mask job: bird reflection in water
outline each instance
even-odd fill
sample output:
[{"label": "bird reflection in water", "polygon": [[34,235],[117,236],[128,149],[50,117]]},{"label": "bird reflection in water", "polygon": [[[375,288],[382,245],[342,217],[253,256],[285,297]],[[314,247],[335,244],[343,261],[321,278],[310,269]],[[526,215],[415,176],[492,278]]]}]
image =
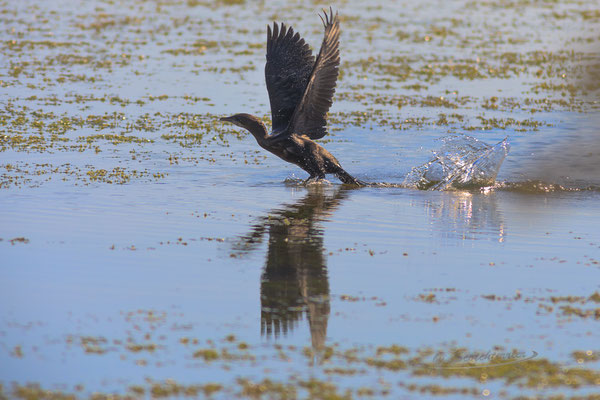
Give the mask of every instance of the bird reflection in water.
[{"label": "bird reflection in water", "polygon": [[351,189],[343,187],[332,188],[321,185],[311,185],[307,187],[308,193],[298,202],[273,210],[268,216],[262,217],[253,227],[251,232],[241,238],[235,245],[237,251],[246,252],[256,250],[268,234],[268,246],[265,264],[261,280],[261,333],[265,336],[278,338],[281,334],[285,335],[296,327],[305,313],[309,323],[313,352],[319,362],[325,346],[330,308],[328,276],[323,244],[324,234],[321,222],[325,220],[335,211]]}]

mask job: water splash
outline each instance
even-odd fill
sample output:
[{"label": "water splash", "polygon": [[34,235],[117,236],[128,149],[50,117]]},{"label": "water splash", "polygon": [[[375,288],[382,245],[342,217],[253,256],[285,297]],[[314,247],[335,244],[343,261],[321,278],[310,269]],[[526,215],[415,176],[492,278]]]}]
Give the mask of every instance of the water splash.
[{"label": "water splash", "polygon": [[461,189],[490,186],[494,185],[499,170],[510,148],[507,138],[492,146],[486,144],[472,137],[464,135],[454,135],[441,138],[444,143],[440,150],[434,152],[434,157],[424,165],[412,169],[405,179],[403,185],[424,190],[444,190],[454,188]]},{"label": "water splash", "polygon": [[[378,187],[411,188],[425,190],[467,189],[495,186],[496,177],[503,162],[510,148],[507,138],[493,146],[488,145],[472,137],[464,135],[452,135],[441,138],[444,143],[440,150],[433,152],[434,156],[430,161],[423,165],[412,169],[410,173],[406,176],[402,184],[394,183],[361,181],[361,186]],[[303,180],[293,175],[285,179],[285,184],[289,186],[295,186],[332,185],[328,180]]]}]

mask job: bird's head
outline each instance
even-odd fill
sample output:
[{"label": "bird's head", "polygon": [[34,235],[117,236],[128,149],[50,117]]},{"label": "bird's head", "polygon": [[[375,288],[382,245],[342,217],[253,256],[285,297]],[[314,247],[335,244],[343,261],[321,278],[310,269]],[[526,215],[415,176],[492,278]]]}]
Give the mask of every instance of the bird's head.
[{"label": "bird's head", "polygon": [[267,135],[267,131],[265,126],[261,120],[257,117],[249,114],[243,113],[239,113],[231,116],[219,118],[223,122],[228,122],[245,129],[252,133],[259,142],[265,139]]},{"label": "bird's head", "polygon": [[220,118],[220,121],[224,122],[228,122],[240,127],[250,130],[249,128],[253,127],[258,123],[262,124],[262,121],[258,118],[252,115],[244,113],[238,113],[240,114],[235,114],[231,116],[225,117]]}]

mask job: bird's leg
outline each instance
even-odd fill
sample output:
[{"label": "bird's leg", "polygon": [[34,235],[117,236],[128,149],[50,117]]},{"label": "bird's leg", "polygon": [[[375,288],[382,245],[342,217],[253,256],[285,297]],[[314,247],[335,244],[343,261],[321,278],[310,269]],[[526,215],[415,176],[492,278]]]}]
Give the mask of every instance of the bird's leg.
[{"label": "bird's leg", "polygon": [[324,180],[325,180],[325,174],[321,173],[322,172],[318,172],[316,173],[312,173],[309,177],[305,182],[305,184],[315,183],[319,183]]},{"label": "bird's leg", "polygon": [[355,178],[344,170],[341,166],[338,165],[332,172],[345,184],[347,184],[359,186],[366,186],[365,182],[363,182]]}]

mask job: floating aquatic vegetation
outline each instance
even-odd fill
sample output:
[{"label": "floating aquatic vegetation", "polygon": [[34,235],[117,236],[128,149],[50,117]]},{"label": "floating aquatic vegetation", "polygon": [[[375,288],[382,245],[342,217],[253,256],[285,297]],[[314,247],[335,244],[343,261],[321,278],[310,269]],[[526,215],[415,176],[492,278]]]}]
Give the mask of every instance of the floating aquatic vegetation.
[{"label": "floating aquatic vegetation", "polygon": [[494,184],[500,168],[510,148],[507,138],[493,146],[488,145],[472,137],[464,135],[456,135],[443,138],[444,144],[439,151],[434,152],[434,157],[425,164],[412,170],[405,179],[404,185],[424,190],[443,190],[453,188],[466,188],[490,186]]}]

